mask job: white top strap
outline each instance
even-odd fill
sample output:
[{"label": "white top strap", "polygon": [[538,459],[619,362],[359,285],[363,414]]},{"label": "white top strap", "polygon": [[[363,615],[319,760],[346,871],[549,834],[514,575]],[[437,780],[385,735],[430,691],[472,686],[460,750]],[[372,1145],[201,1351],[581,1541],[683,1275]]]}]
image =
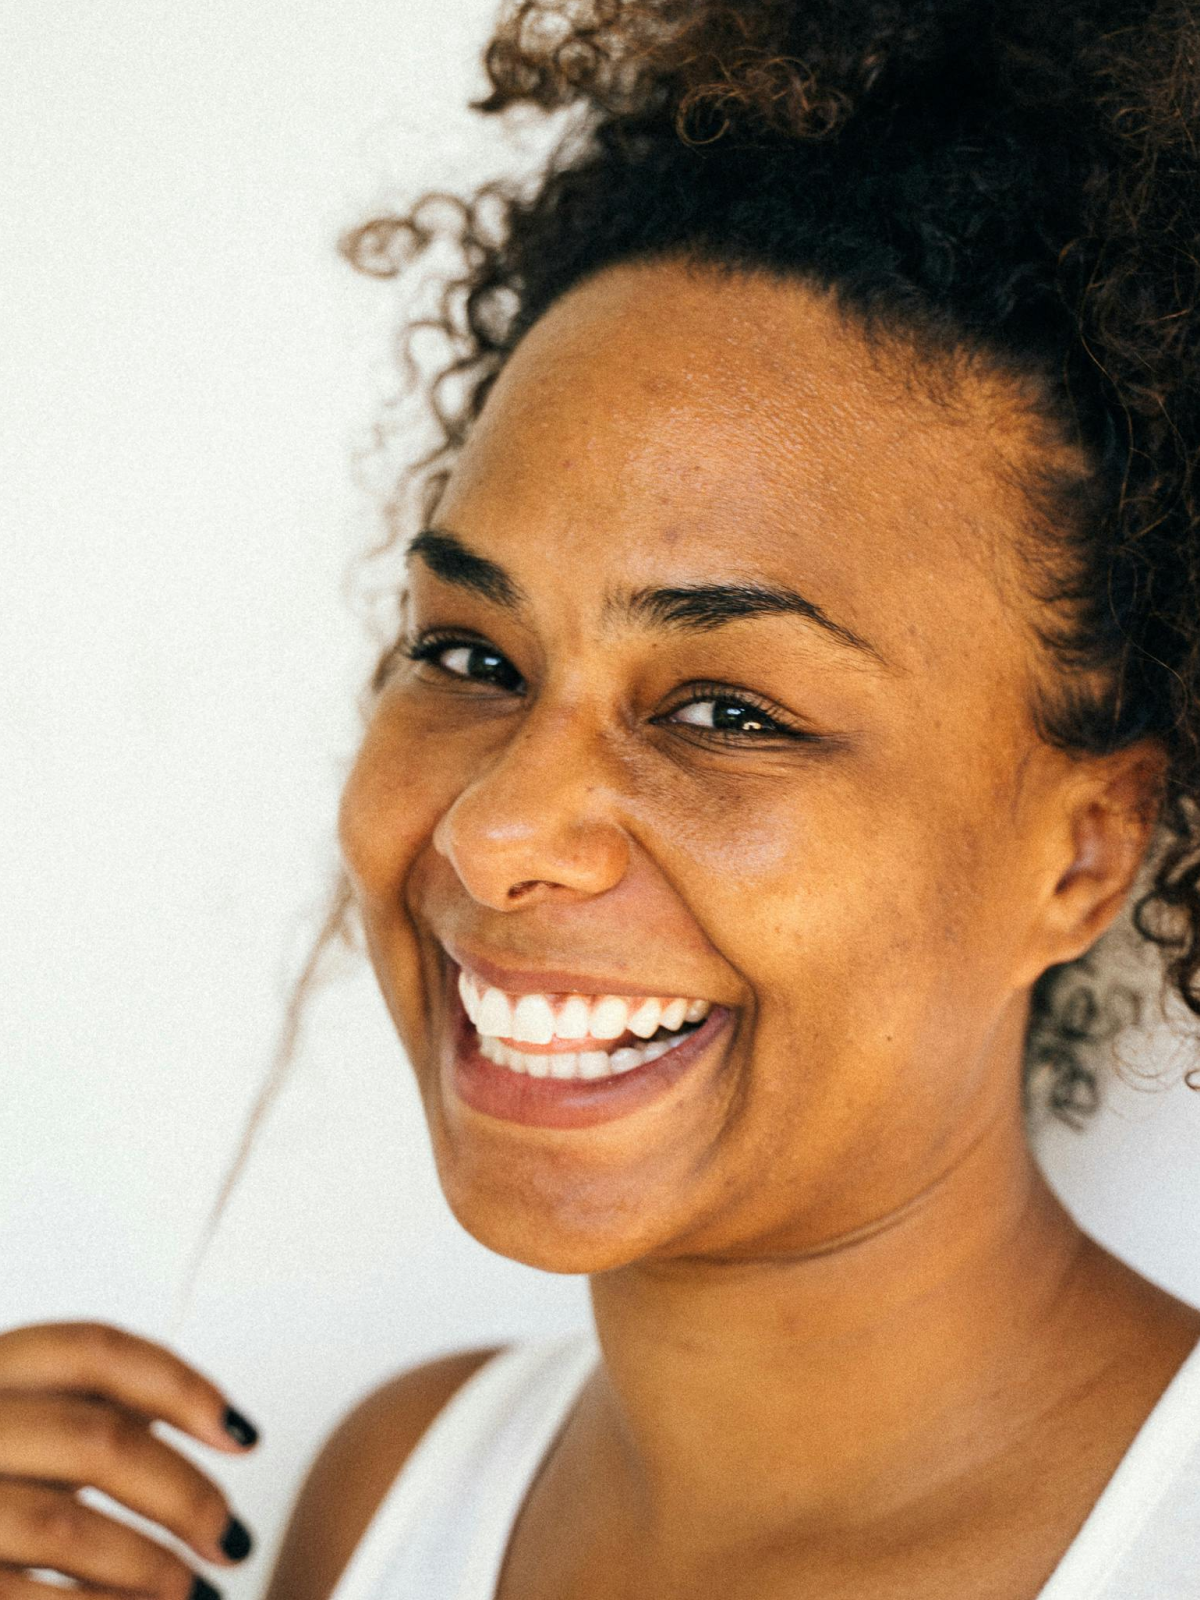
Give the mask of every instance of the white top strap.
[{"label": "white top strap", "polygon": [[493,1600],[511,1530],[531,1483],[599,1356],[594,1334],[590,1331],[556,1339],[514,1345],[486,1362],[451,1398],[421,1439],[384,1498],[330,1600]]},{"label": "white top strap", "polygon": [[1183,1363],[1139,1431],[1038,1600],[1196,1600],[1200,1595],[1200,1344]]}]

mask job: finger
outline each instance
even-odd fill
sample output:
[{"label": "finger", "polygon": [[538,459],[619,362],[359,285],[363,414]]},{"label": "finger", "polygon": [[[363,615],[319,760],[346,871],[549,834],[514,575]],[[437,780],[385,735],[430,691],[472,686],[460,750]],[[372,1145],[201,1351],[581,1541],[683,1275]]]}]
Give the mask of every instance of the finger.
[{"label": "finger", "polygon": [[0,1389],[36,1389],[73,1390],[101,1395],[149,1417],[162,1419],[197,1439],[224,1450],[246,1448],[257,1440],[256,1431],[212,1382],[162,1346],[104,1323],[77,1322],[25,1326],[0,1334]]},{"label": "finger", "polygon": [[206,1560],[225,1562],[244,1559],[250,1549],[250,1535],[232,1515],[223,1491],[195,1465],[150,1432],[144,1417],[112,1403],[75,1395],[0,1391],[0,1477],[30,1479],[71,1487],[90,1486],[168,1530]]},{"label": "finger", "polygon": [[[0,1600],[61,1600],[63,1593],[61,1586],[51,1586],[30,1578],[18,1572],[0,1570]],[[77,1592],[87,1596],[87,1600],[136,1600],[129,1590],[121,1590],[88,1588]]]},{"label": "finger", "polygon": [[[59,1585],[51,1586],[19,1572],[0,1569],[0,1600],[61,1600],[65,1590]],[[137,1595],[135,1591],[105,1587],[88,1586],[75,1592],[89,1600],[146,1600],[145,1595]],[[218,1591],[208,1587],[196,1587],[189,1600],[220,1600]]]},{"label": "finger", "polygon": [[186,1600],[195,1585],[195,1575],[171,1552],[145,1536],[85,1506],[69,1492],[35,1484],[6,1483],[0,1496],[0,1561],[10,1567],[54,1570],[78,1581],[103,1588],[134,1591],[157,1600]]}]

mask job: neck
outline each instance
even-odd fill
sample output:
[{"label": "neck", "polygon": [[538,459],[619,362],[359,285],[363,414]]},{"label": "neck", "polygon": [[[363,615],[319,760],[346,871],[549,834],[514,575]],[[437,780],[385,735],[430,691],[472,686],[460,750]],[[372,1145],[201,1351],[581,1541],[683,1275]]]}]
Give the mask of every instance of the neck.
[{"label": "neck", "polygon": [[783,1523],[852,1524],[865,1504],[881,1516],[934,1494],[1046,1412],[1067,1381],[1078,1383],[1090,1374],[1063,1354],[1079,1321],[1080,1284],[1097,1252],[1058,1204],[1033,1161],[1019,1124],[998,1125],[918,1201],[816,1254],[763,1260],[643,1262],[593,1277],[591,1297],[605,1361],[601,1404],[644,1515],[663,1528],[682,1517],[693,1529],[711,1514],[720,1529],[767,1532]]}]

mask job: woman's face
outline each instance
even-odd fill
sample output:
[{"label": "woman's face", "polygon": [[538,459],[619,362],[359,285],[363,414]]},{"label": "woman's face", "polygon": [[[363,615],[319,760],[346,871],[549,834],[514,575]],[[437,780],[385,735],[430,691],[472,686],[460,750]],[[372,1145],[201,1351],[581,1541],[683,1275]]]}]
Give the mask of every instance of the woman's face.
[{"label": "woman's face", "polygon": [[[460,1221],[492,1248],[550,1269],[591,1272],[635,1260],[700,1254],[739,1257],[816,1248],[873,1223],[938,1181],[1000,1119],[1019,1123],[1019,1064],[1029,985],[1046,965],[1081,950],[1055,947],[1042,913],[1069,856],[1071,763],[1037,740],[1028,711],[1038,661],[1012,547],[1025,509],[1002,472],[1027,448],[1018,407],[974,380],[944,407],[880,368],[822,298],[797,285],[652,263],[607,270],[551,308],[511,357],[453,473],[435,522],[410,559],[409,632],[425,659],[398,659],[378,700],[342,803],[341,835],[380,984],[417,1076],[445,1192]],[[595,1001],[625,996],[634,1022],[647,997],[707,1002],[701,1028],[656,1035],[671,1047],[649,1062],[635,1032],[604,1040]],[[572,994],[588,1040],[538,1040]],[[490,986],[524,1006],[528,1038],[494,998],[480,1020],[477,999]],[[480,1028],[463,1012],[460,970]]]}]

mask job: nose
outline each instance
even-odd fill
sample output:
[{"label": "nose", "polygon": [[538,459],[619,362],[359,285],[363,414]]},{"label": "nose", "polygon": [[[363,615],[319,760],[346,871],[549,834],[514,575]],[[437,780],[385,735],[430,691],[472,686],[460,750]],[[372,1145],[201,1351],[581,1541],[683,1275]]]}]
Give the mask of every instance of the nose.
[{"label": "nose", "polygon": [[616,797],[598,735],[589,733],[579,712],[533,708],[510,739],[442,815],[433,833],[433,845],[449,862],[473,899],[495,910],[520,910],[545,901],[595,897],[618,884],[628,869],[630,841],[615,812]]}]

